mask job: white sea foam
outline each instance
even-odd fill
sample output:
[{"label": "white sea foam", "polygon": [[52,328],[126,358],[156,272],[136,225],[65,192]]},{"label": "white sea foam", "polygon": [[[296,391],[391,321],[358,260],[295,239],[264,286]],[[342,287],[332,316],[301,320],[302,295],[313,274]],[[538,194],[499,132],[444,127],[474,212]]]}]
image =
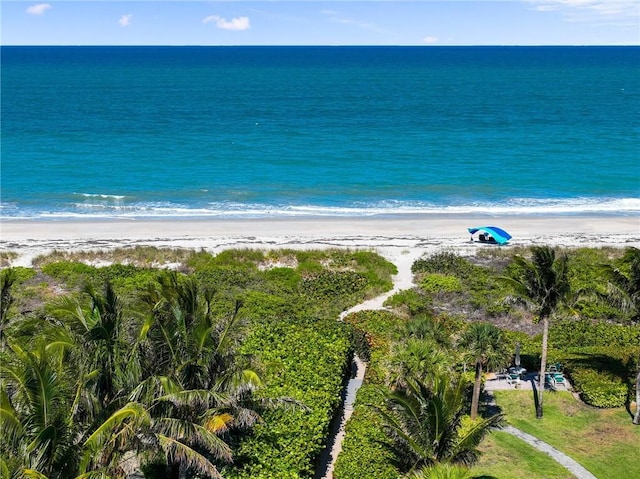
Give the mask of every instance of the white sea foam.
[{"label": "white sea foam", "polygon": [[360,217],[410,215],[463,215],[467,214],[492,216],[505,215],[618,215],[625,216],[640,215],[640,198],[607,198],[531,199],[520,198],[502,202],[477,202],[468,204],[448,205],[414,202],[385,201],[368,204],[361,203],[344,206],[296,205],[273,205],[226,202],[212,203],[195,207],[169,203],[131,203],[127,204],[95,201],[75,203],[70,209],[29,214],[13,210],[5,215],[14,218],[22,217],[43,218],[178,218],[186,217],[195,218],[262,218],[321,217]]},{"label": "white sea foam", "polygon": [[87,198],[97,198],[106,199],[119,200],[123,200],[127,197],[124,195],[116,195],[96,193],[80,193],[74,192],[73,195],[79,196]]}]

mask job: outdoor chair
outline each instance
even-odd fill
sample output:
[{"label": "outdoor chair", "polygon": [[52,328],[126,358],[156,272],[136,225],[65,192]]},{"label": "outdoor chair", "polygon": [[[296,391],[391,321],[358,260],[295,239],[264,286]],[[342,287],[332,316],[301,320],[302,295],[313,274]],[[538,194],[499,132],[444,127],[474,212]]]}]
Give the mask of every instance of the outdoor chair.
[{"label": "outdoor chair", "polygon": [[520,376],[517,374],[511,373],[507,375],[506,378],[507,383],[511,385],[515,385],[520,383]]},{"label": "outdoor chair", "polygon": [[567,383],[566,379],[563,374],[557,373],[552,375],[555,385],[563,385],[566,389],[567,387]]},{"label": "outdoor chair", "polygon": [[555,389],[556,387],[556,380],[553,374],[546,373],[545,376],[545,385],[551,387],[549,388]]}]

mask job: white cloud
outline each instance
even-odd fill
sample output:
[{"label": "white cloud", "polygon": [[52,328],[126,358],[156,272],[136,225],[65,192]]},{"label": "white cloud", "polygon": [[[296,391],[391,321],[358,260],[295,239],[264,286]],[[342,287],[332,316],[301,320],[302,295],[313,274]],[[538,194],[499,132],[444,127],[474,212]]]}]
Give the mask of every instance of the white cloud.
[{"label": "white cloud", "polygon": [[423,42],[427,44],[433,44],[438,42],[439,40],[439,38],[435,36],[427,36],[423,38]]},{"label": "white cloud", "polygon": [[558,12],[562,14],[567,21],[600,24],[604,23],[611,24],[637,24],[640,17],[640,5],[637,0],[524,0],[533,5],[535,10],[542,12]]},{"label": "white cloud", "polygon": [[118,21],[119,25],[122,27],[126,27],[130,26],[132,21],[133,15],[131,14],[124,14],[126,15],[122,15]]},{"label": "white cloud", "polygon": [[50,4],[42,3],[44,4],[38,4],[31,6],[30,6],[26,9],[26,13],[30,14],[31,15],[43,15],[46,11],[47,10],[52,8]]},{"label": "white cloud", "polygon": [[202,23],[214,23],[217,28],[228,30],[242,31],[245,30],[250,29],[250,22],[249,18],[245,16],[239,17],[235,17],[229,20],[223,17],[214,15],[204,18]]}]

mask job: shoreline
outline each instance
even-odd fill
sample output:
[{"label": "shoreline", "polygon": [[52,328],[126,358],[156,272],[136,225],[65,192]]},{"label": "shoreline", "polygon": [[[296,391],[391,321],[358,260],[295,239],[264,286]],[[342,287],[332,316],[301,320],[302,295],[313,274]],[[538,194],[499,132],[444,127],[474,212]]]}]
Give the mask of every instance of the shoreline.
[{"label": "shoreline", "polygon": [[319,235],[380,236],[409,235],[425,237],[468,237],[467,228],[478,226],[498,226],[510,232],[513,237],[511,244],[516,244],[519,238],[528,238],[549,235],[630,235],[640,237],[640,218],[635,216],[614,216],[592,215],[568,216],[508,216],[438,214],[434,215],[412,215],[377,217],[327,217],[202,219],[182,218],[135,219],[114,218],[110,219],[34,220],[14,220],[5,218],[0,220],[0,247],[8,242],[14,242],[61,239],[85,240],[91,238],[99,239],[179,237],[232,236],[285,236],[289,235],[312,236]]},{"label": "shoreline", "polygon": [[[445,249],[453,249],[464,255],[475,254],[480,248],[495,247],[505,248],[543,244],[562,247],[640,247],[640,218],[624,216],[547,216],[543,217],[513,216],[444,215],[350,218],[341,217],[326,218],[206,219],[102,220],[42,221],[0,220],[0,252],[15,252],[18,256],[10,262],[12,266],[30,266],[33,258],[57,250],[110,250],[123,247],[150,246],[162,248],[203,249],[215,254],[230,248],[271,249],[317,249],[344,248],[374,250],[394,263],[412,261],[427,253]],[[513,237],[507,245],[499,246],[470,241],[467,227],[498,226],[509,232]]]}]

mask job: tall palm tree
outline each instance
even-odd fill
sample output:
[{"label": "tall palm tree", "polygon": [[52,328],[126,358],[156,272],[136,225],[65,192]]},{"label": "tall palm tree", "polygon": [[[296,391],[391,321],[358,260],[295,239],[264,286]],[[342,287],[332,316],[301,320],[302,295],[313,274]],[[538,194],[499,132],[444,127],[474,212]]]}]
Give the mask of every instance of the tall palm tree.
[{"label": "tall palm tree", "polygon": [[507,363],[510,353],[505,346],[503,335],[501,330],[495,326],[489,323],[472,323],[464,332],[459,343],[459,347],[465,351],[465,356],[475,364],[475,377],[472,398],[471,411],[470,415],[472,420],[477,419],[482,377],[483,367],[491,368],[495,369],[505,365]]},{"label": "tall palm tree", "polygon": [[465,399],[468,386],[460,377],[453,379],[449,375],[436,377],[428,384],[424,379],[416,378],[408,379],[406,388],[387,393],[386,398],[386,409],[377,408],[383,420],[385,429],[393,441],[393,450],[397,465],[402,472],[411,472],[440,463],[470,465],[476,461],[478,454],[477,446],[490,428],[499,425],[502,419],[502,415],[496,415],[489,418],[475,421],[468,427],[462,427],[462,420],[466,408]]},{"label": "tall palm tree", "polygon": [[538,388],[538,401],[536,407],[536,418],[543,418],[543,395],[545,383],[545,374],[547,359],[549,319],[558,309],[571,290],[568,275],[568,256],[564,253],[557,256],[555,250],[548,246],[533,246],[532,251],[532,259],[528,260],[516,254],[513,261],[517,267],[516,272],[513,277],[504,277],[500,279],[512,286],[518,296],[534,305],[538,318],[543,324],[543,332],[539,383]]},{"label": "tall palm tree", "polygon": [[[618,306],[625,312],[630,314],[631,320],[635,322],[640,322],[640,249],[631,247],[625,251],[622,259],[622,263],[626,268],[607,265],[604,267],[604,271],[608,278],[611,289],[611,294],[607,296],[608,302]],[[637,361],[637,369],[635,382],[636,394],[636,409],[633,420],[633,424],[640,425],[640,352]]]}]

